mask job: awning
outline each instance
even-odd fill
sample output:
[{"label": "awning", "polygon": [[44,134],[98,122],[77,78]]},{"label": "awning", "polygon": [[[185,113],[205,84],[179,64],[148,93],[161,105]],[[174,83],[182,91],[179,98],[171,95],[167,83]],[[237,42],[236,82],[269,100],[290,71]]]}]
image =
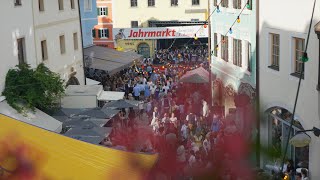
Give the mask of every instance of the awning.
[{"label": "awning", "polygon": [[134,61],[142,60],[143,56],[136,53],[130,52],[123,52],[117,51],[113,49],[97,46],[90,46],[92,47],[85,48],[84,51],[85,59],[92,60],[89,64],[90,64],[88,68],[103,70],[109,73],[109,75],[112,75],[132,65]]},{"label": "awning", "polygon": [[88,78],[86,78],[86,85],[97,85],[101,84],[101,82]]},{"label": "awning", "polygon": [[20,113],[19,113],[8,104],[7,101],[3,100],[5,101],[0,102],[0,114],[2,114],[13,118],[26,123],[54,132],[59,133],[62,131],[62,123],[59,121],[50,116],[43,112],[38,109],[35,110],[35,112],[28,112],[26,117]]},{"label": "awning", "polygon": [[119,100],[124,98],[124,96],[125,92],[108,91],[107,91],[102,91],[100,95],[98,96],[98,100],[103,101],[114,101]]},{"label": "awning", "polygon": [[[0,120],[1,124],[0,129],[0,143],[8,142],[9,148],[0,144],[0,152],[5,152],[9,149],[23,149],[22,146],[27,150],[31,152],[28,156],[23,156],[25,161],[31,161],[34,169],[32,172],[44,176],[36,179],[66,179],[70,180],[85,179],[103,180],[106,179],[123,179],[138,180],[144,178],[145,173],[148,173],[155,163],[158,157],[157,155],[149,155],[126,152],[87,143],[44,130],[13,119],[3,115],[0,115]],[[11,165],[7,163],[10,159],[3,159],[1,166],[6,168]],[[10,157],[12,162],[14,157],[13,155],[9,156],[1,153],[2,158]],[[136,168],[138,164],[140,168]]]}]

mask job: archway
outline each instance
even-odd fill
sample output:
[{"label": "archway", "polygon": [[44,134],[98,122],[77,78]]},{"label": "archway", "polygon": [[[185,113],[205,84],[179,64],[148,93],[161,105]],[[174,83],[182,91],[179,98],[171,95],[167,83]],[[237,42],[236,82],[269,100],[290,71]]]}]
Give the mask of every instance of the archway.
[{"label": "archway", "polygon": [[144,56],[145,58],[149,58],[150,56],[150,46],[146,43],[140,43],[137,48],[138,50],[138,54],[140,54]]},{"label": "archway", "polygon": [[[294,118],[293,127],[292,125],[291,134],[289,138],[290,122],[292,117],[292,113],[286,109],[281,107],[273,107],[265,111],[267,127],[267,133],[268,149],[278,155],[281,155],[281,157],[269,157],[265,167],[271,167],[270,165],[274,166],[276,161],[280,168],[281,166],[282,157],[284,153],[287,140],[292,138],[299,130],[304,130],[301,124],[297,118]],[[288,160],[292,160],[294,168],[304,168],[308,169],[309,163],[309,146],[302,147],[298,148],[293,146],[289,144],[286,154]]]}]

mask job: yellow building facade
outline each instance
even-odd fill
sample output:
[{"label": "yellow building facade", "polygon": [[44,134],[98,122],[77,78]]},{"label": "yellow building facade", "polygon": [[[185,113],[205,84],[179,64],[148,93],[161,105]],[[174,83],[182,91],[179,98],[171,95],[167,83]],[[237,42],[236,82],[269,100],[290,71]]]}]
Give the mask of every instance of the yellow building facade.
[{"label": "yellow building facade", "polygon": [[[113,28],[135,28],[156,27],[179,26],[203,24],[207,18],[208,14],[208,0],[202,0],[194,1],[190,0],[186,1],[179,0],[165,0],[143,1],[138,1],[118,0],[113,2]],[[157,40],[153,40],[147,39],[143,40],[119,40],[116,43],[116,48],[130,49],[135,50],[140,54],[142,54],[146,57],[154,55],[154,51],[157,47]]]}]

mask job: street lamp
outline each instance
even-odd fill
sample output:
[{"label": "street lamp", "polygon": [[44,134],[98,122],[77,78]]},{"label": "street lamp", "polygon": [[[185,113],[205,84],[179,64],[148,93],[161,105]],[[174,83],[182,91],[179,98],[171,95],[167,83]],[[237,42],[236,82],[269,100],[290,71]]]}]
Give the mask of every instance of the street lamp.
[{"label": "street lamp", "polygon": [[308,145],[311,141],[311,137],[307,134],[304,132],[308,132],[312,131],[313,132],[315,136],[319,137],[320,135],[320,129],[319,129],[315,127],[311,128],[313,129],[305,130],[297,131],[297,133],[294,137],[290,139],[289,143],[295,147],[303,147]]}]

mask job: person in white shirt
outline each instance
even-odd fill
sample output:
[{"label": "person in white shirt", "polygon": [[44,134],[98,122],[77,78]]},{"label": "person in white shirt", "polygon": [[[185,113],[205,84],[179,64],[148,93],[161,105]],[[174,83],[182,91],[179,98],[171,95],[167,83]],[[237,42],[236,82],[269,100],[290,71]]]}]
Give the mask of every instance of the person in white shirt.
[{"label": "person in white shirt", "polygon": [[152,97],[153,95],[154,97],[155,91],[157,87],[155,84],[152,84],[150,87]]},{"label": "person in white shirt", "polygon": [[166,82],[165,86],[162,87],[162,90],[164,90],[164,93],[167,94],[169,89],[170,89],[167,83]]},{"label": "person in white shirt", "polygon": [[202,110],[202,116],[206,118],[207,116],[208,118],[209,113],[209,109],[208,104],[205,100],[202,100],[203,107]]},{"label": "person in white shirt", "polygon": [[190,153],[191,155],[188,161],[190,167],[193,167],[196,162],[196,160],[195,155],[193,150],[192,149]]},{"label": "person in white shirt", "polygon": [[183,140],[187,140],[188,139],[189,131],[188,127],[188,123],[186,120],[182,126],[180,132],[181,130],[181,135],[183,139]]},{"label": "person in white shirt", "polygon": [[176,118],[174,113],[172,113],[170,119],[170,123],[174,124],[174,125],[176,128],[178,124],[177,123],[177,116]]}]

